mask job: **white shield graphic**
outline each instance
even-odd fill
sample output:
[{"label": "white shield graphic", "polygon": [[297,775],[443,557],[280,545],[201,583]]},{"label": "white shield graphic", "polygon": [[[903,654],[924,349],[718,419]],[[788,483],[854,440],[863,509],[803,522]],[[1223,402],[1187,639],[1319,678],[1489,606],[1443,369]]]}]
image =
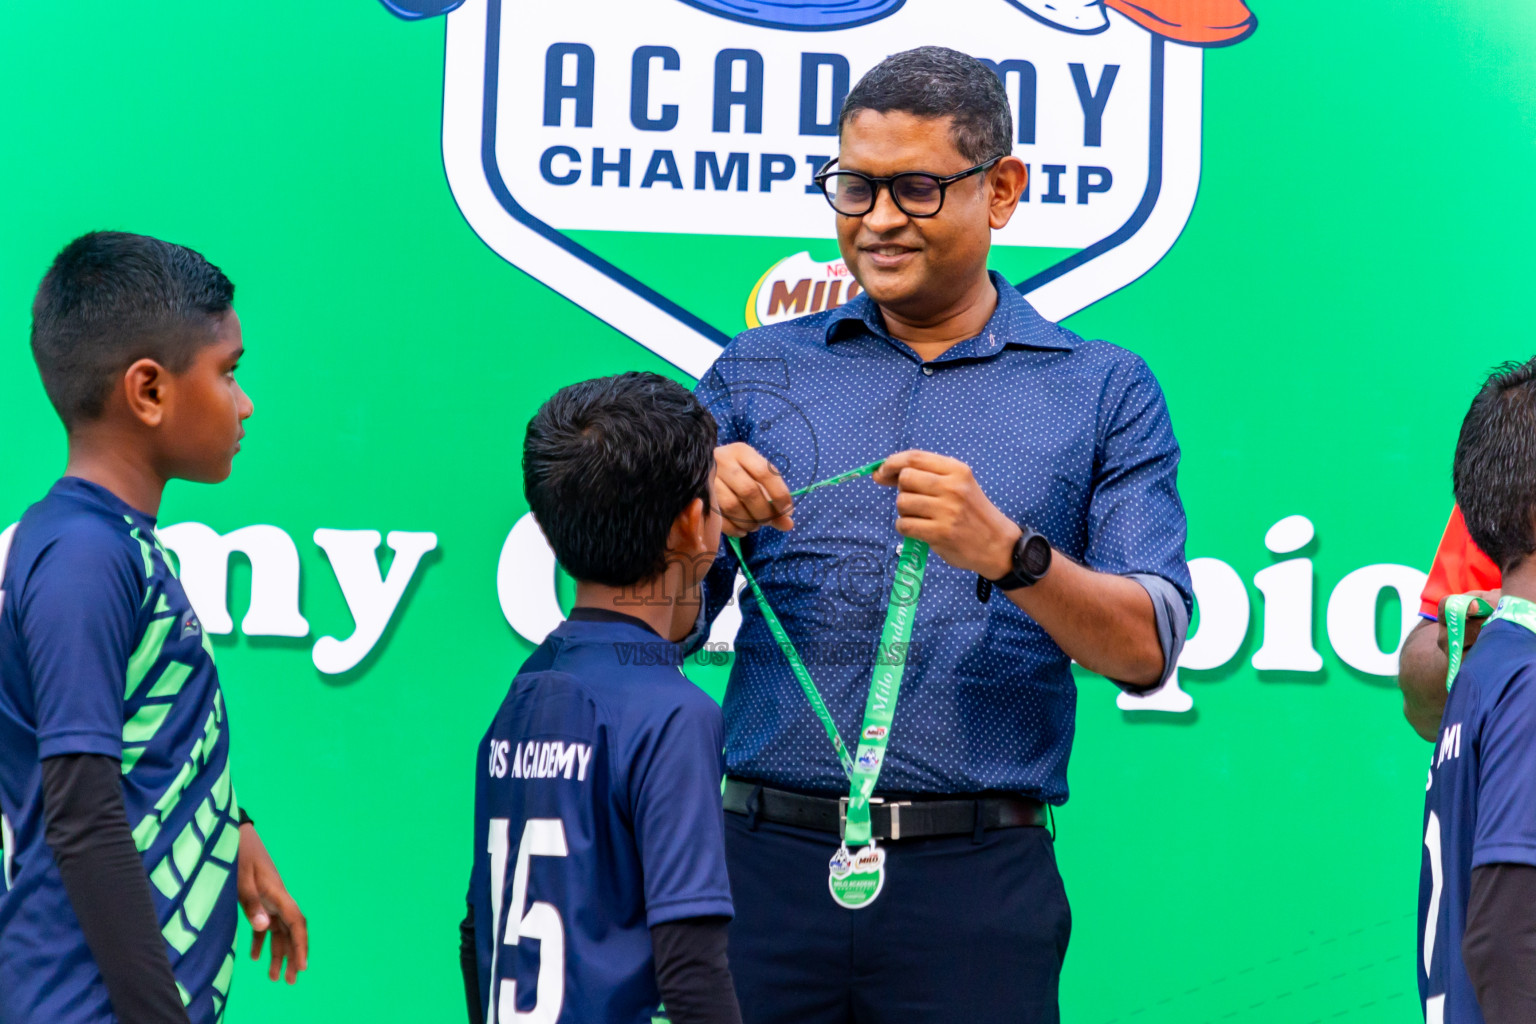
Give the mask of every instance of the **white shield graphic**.
[{"label": "white shield graphic", "polygon": [[[1002,79],[1014,108],[1018,156],[1031,167],[1031,190],[1008,227],[993,237],[997,250],[1044,254],[1015,284],[1045,317],[1059,321],[1138,279],[1169,251],[1191,215],[1200,177],[1203,49],[1172,42],[1098,3],[1014,6],[1007,0],[911,0],[886,4],[867,23],[815,32],[753,23],[683,0],[535,3],[530,0],[470,0],[448,17],[443,142],[446,171],[456,201],[478,236],[508,261],[693,376],[703,375],[729,337],[672,296],[642,282],[643,268],[615,265],[572,235],[601,231],[784,239],[783,259],[804,251],[806,239],[831,239],[834,215],[808,182],[817,162],[836,154],[835,107],[849,84],[889,53],[927,43],[946,45],[989,61]],[[1061,13],[1055,25],[1031,13],[1036,7],[1092,10],[1089,31],[1072,23],[1082,12]],[[742,284],[743,303],[761,271]]]}]

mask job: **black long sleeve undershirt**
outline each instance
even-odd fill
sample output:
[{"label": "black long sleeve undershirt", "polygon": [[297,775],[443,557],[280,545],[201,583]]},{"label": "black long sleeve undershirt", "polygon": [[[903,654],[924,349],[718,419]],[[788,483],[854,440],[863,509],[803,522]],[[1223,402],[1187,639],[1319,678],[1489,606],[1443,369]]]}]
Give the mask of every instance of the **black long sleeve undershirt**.
[{"label": "black long sleeve undershirt", "polygon": [[1536,1019],[1536,867],[1522,864],[1499,863],[1473,869],[1467,916],[1462,947],[1463,958],[1486,1024],[1528,1024]]},{"label": "black long sleeve undershirt", "polygon": [[114,1013],[121,1024],[188,1024],[158,923],[147,874],[128,825],[122,791],[120,761],[101,755],[77,754],[42,760],[45,832],[68,897],[105,984]]},{"label": "black long sleeve undershirt", "polygon": [[[656,976],[663,1003],[672,1024],[742,1024],[727,957],[727,917],[696,917],[660,924],[651,929]],[[460,927],[460,959],[470,1024],[483,1024],[478,978],[478,963],[475,945],[473,906],[469,906]]]},{"label": "black long sleeve undershirt", "polygon": [[728,917],[695,917],[659,924],[651,928],[657,983],[671,1024],[741,1024],[741,1016],[727,957]]},{"label": "black long sleeve undershirt", "polygon": [[460,924],[460,963],[467,1004],[468,1018],[471,1024],[484,1024],[484,1015],[481,1007],[478,976],[478,956],[476,948],[473,905],[467,905],[466,915]]}]

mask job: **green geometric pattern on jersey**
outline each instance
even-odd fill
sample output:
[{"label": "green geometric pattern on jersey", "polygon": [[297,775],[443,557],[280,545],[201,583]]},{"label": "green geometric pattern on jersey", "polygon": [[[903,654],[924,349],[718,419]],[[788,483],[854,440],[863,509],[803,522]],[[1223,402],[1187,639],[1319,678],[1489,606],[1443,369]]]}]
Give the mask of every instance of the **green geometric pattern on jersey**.
[{"label": "green geometric pattern on jersey", "polygon": [[[222,772],[196,812],[171,845],[169,852],[148,870],[151,881],[176,909],[162,930],[165,940],[183,956],[193,945],[218,904],[221,893],[235,876],[238,847],[238,809],[227,758]],[[122,772],[129,775],[163,724],[195,666],[162,657],[165,645],[179,619],[161,592],[141,642],[128,661],[124,699],[140,703],[124,726]],[[189,756],[154,807],[132,830],[138,851],[146,852],[161,835],[163,823],[174,816],[186,788],[206,766],[226,728],[222,692],[214,691],[214,705]],[[130,533],[140,546],[148,584],[154,581],[158,563],[177,576],[175,561],[154,536],[134,527]],[[213,982],[213,1001],[222,1019],[235,960],[230,950]],[[205,630],[201,636],[202,650],[212,662],[213,648]],[[190,1004],[191,994],[177,982],[184,1004]],[[147,586],[146,601],[155,590]]]}]

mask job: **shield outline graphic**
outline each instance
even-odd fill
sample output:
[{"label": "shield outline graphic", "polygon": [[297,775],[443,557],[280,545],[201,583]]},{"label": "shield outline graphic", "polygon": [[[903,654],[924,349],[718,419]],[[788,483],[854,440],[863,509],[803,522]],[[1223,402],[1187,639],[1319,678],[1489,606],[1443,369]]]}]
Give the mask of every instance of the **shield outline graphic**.
[{"label": "shield outline graphic", "polygon": [[[458,207],[473,230],[494,251],[516,267],[695,378],[702,377],[731,337],[532,214],[511,195],[496,160],[497,84],[501,26],[506,0],[469,0],[447,17],[442,148],[446,177]],[[1113,233],[1015,286],[1047,319],[1062,320],[1141,278],[1175,245],[1193,209],[1200,181],[1204,50],[1148,33],[1152,67],[1147,185],[1131,217]]]}]

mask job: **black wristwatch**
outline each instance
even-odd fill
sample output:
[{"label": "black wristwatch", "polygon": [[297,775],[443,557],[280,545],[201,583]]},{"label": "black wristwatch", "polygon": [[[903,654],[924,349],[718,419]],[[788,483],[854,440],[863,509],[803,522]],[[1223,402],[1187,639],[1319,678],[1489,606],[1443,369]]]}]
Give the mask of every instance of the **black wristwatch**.
[{"label": "black wristwatch", "polygon": [[1012,553],[1012,566],[1008,573],[996,579],[988,579],[978,575],[977,588],[977,598],[984,603],[988,601],[994,587],[1005,592],[1030,586],[1038,582],[1048,572],[1052,558],[1052,547],[1044,536],[1026,525],[1021,525],[1021,535],[1015,543]]}]

